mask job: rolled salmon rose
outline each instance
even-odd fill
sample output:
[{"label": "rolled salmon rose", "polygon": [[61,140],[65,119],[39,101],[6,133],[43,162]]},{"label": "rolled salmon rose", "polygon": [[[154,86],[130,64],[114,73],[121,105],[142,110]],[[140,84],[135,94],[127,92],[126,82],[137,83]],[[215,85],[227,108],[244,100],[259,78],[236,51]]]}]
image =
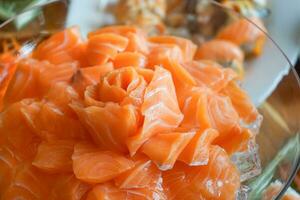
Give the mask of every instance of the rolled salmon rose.
[{"label": "rolled salmon rose", "polygon": [[138,127],[141,126],[142,118],[139,109],[143,101],[145,90],[153,74],[153,70],[130,67],[126,67],[114,70],[101,77],[101,79],[98,84],[89,86],[86,89],[84,93],[84,101],[83,105],[73,104],[71,106],[77,114],[81,122],[85,125],[96,144],[103,148],[124,153],[128,152],[127,148],[125,143],[128,137],[134,135],[137,131]]}]

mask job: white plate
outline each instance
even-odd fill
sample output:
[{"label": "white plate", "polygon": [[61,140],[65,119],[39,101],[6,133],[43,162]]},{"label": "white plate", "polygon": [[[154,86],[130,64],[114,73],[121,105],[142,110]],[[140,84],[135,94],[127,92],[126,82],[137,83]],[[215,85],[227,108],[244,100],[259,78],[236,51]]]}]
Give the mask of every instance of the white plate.
[{"label": "white plate", "polygon": [[[269,39],[267,42],[262,56],[246,64],[246,72],[243,86],[248,92],[254,103],[258,106],[270,95],[282,78],[282,77],[288,73],[290,67],[283,56]],[[271,11],[271,15],[267,20],[267,28],[270,36],[276,41],[286,54],[293,64],[295,63],[299,51],[300,25],[300,0],[269,0],[269,7]],[[103,4],[114,1],[115,0],[89,0],[85,1],[81,0],[72,0],[69,15],[67,21],[67,26],[75,25],[79,25],[84,34],[96,28],[105,20],[110,20],[109,16],[105,16],[99,12],[99,7]]]}]

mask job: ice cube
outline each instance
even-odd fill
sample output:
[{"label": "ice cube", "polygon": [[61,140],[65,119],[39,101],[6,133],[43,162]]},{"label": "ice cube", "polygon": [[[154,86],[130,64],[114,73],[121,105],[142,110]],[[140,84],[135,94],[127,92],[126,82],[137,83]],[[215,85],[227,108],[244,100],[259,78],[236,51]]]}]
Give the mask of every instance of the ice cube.
[{"label": "ice cube", "polygon": [[261,164],[258,151],[258,146],[255,142],[254,140],[250,140],[249,144],[248,145],[248,150],[244,152],[240,152],[233,154],[233,156],[231,158],[232,162],[236,165],[240,172],[241,176],[241,182],[245,181],[254,177],[260,174],[262,169],[261,168]]}]

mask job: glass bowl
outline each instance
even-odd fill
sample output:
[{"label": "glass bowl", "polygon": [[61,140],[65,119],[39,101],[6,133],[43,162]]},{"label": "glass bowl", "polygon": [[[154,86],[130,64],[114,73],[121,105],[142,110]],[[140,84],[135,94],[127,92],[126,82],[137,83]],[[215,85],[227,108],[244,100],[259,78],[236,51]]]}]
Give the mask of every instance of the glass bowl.
[{"label": "glass bowl", "polygon": [[[288,189],[296,174],[300,164],[300,141],[299,137],[300,117],[300,103],[299,80],[296,72],[285,54],[266,32],[249,20],[247,21],[259,31],[263,31],[267,38],[263,53],[260,57],[248,60],[245,65],[245,79],[241,81],[242,86],[246,89],[262,115],[263,119],[257,138],[258,150],[255,146],[253,150],[253,155],[243,155],[238,158],[231,158],[236,162],[248,160],[251,166],[240,166],[241,170],[246,170],[247,174],[242,187],[238,195],[237,199],[261,199],[265,189],[272,185],[280,182],[279,189],[277,190],[276,199],[280,199]],[[22,46],[17,53],[22,57],[30,54],[37,44],[50,35],[72,25],[80,25],[84,34],[101,26],[115,23],[111,14],[112,11],[107,11],[105,1],[84,1],[88,6],[79,12],[73,12],[79,7],[74,3],[80,1],[55,0],[39,5],[37,5],[10,19],[0,25],[0,40],[2,44],[6,43],[6,49],[16,41]],[[209,0],[209,6],[222,12],[228,14],[234,19],[239,19],[243,17],[232,10],[228,9],[217,3]]]}]

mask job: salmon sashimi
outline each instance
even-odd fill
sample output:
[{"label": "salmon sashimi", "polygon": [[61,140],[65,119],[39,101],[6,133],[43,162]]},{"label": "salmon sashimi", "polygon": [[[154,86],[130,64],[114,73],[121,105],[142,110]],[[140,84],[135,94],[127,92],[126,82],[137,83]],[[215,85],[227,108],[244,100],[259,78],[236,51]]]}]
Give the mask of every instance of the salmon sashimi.
[{"label": "salmon sashimi", "polygon": [[147,84],[143,76],[138,73],[133,67],[127,67],[125,68],[121,68],[110,73],[103,77],[98,85],[97,90],[98,96],[98,100],[104,102],[114,102],[119,103],[123,105],[130,103],[134,105],[141,105]]},{"label": "salmon sashimi", "polygon": [[52,180],[51,176],[50,176],[39,171],[35,168],[29,164],[27,163],[28,164],[24,164],[17,166],[16,171],[14,177],[8,187],[2,195],[1,199],[5,200],[18,199],[26,199],[35,200],[44,199],[48,197],[53,180]]},{"label": "salmon sashimi", "polygon": [[209,159],[209,148],[215,139],[216,138],[218,137],[219,133],[214,129],[209,128],[211,129],[201,130],[197,131],[195,136],[193,137],[180,154],[178,158],[178,160],[179,160],[191,166],[194,166],[205,165],[208,163]]},{"label": "salmon sashimi", "polygon": [[87,200],[103,200],[107,199],[114,200],[124,199],[129,200],[150,200],[155,199],[166,200],[166,196],[164,195],[162,191],[159,190],[153,191],[152,190],[147,188],[145,189],[130,189],[126,190],[117,188],[116,186],[111,183],[107,183],[103,184],[97,185],[88,193]]},{"label": "salmon sashimi", "polygon": [[166,70],[158,66],[155,70],[154,75],[152,80],[147,87],[145,93],[144,97],[144,101],[141,108],[142,114],[144,117],[144,122],[143,126],[138,133],[128,139],[127,144],[131,155],[134,155],[136,151],[140,148],[143,143],[147,141],[150,137],[159,133],[170,131],[178,127],[183,117],[178,105],[175,89],[172,78],[171,74]]},{"label": "salmon sashimi", "polygon": [[[165,35],[151,35],[134,26],[108,26],[89,33],[87,39],[82,39],[78,27],[72,27],[54,34],[40,43],[31,53],[20,58],[6,51],[0,55],[0,200],[20,199],[29,200],[184,200],[206,200],[210,199],[231,200],[238,198],[241,183],[247,179],[244,175],[252,172],[245,171],[243,160],[237,156],[252,152],[252,147],[257,147],[256,138],[262,117],[252,103],[250,98],[237,82],[240,75],[226,65],[234,63],[242,64],[244,60],[244,46],[255,44],[259,46],[261,41],[260,36],[241,21],[236,21],[243,29],[236,30],[237,37],[230,32],[236,28],[234,23],[219,32],[219,38],[205,43],[199,47],[188,39]],[[254,53],[258,49],[250,49]]]},{"label": "salmon sashimi", "polygon": [[125,50],[128,44],[128,39],[125,37],[112,33],[101,33],[103,34],[98,34],[89,38],[87,46],[87,58],[89,65],[100,65],[105,64],[108,60],[113,59],[114,59],[118,52],[121,52]]},{"label": "salmon sashimi", "polygon": [[181,50],[176,44],[152,44],[150,47],[150,51],[148,55],[148,57],[151,59],[148,59],[147,67],[152,68],[154,68],[156,65],[160,65],[166,58],[172,59],[170,60],[175,60],[181,63],[184,60],[182,51]]},{"label": "salmon sashimi", "polygon": [[55,181],[55,185],[52,189],[49,200],[79,200],[83,199],[85,194],[87,194],[87,193],[91,186],[90,185],[79,180],[72,174],[65,174],[67,175],[62,175]]},{"label": "salmon sashimi", "polygon": [[77,63],[68,63],[57,65],[51,65],[47,66],[48,63],[44,63],[45,65],[41,64],[43,65],[38,66],[39,68],[39,75],[38,84],[39,84],[41,89],[40,89],[43,94],[45,94],[54,83],[61,82],[70,82],[72,77],[76,73],[77,69],[78,68]]},{"label": "salmon sashimi", "polygon": [[193,76],[196,81],[198,86],[201,87],[208,87],[218,92],[219,91],[225,87],[230,81],[236,79],[237,75],[233,70],[225,68],[225,69],[221,67],[221,66],[214,62],[208,61],[193,61],[184,64],[185,69]]},{"label": "salmon sashimi", "polygon": [[248,146],[250,142],[254,139],[254,133],[249,130],[250,129],[244,128],[240,131],[231,131],[228,135],[229,138],[231,138],[230,141],[217,138],[213,143],[218,145],[224,149],[228,154],[228,155],[232,155],[235,153],[241,152],[245,152],[248,150]]},{"label": "salmon sashimi", "polygon": [[246,18],[243,18],[239,19],[226,26],[218,33],[217,38],[230,41],[236,44],[242,48],[246,54],[251,55],[257,56],[261,54],[266,38],[266,36],[264,32],[266,29],[263,24],[263,23],[259,18],[253,17],[252,17],[249,22]]},{"label": "salmon sashimi", "polygon": [[241,89],[236,82],[233,81],[229,83],[221,92],[222,93],[230,97],[230,98],[235,109],[238,113],[242,120],[243,119],[246,123],[250,123],[253,122],[258,118],[259,114],[256,108],[252,103],[246,92]]},{"label": "salmon sashimi", "polygon": [[147,188],[147,187],[151,188],[155,188],[156,186],[159,182],[161,177],[161,173],[159,169],[152,163],[152,161],[142,156],[136,156],[134,157],[133,157],[135,164],[135,165],[132,169],[128,170],[120,175],[114,179],[115,185],[122,189]]},{"label": "salmon sashimi", "polygon": [[89,144],[81,143],[75,145],[74,154],[72,155],[73,165],[74,174],[78,179],[88,183],[102,183],[111,180],[119,175],[124,172],[134,167],[134,162],[120,154],[115,153],[111,151],[103,151]]},{"label": "salmon sashimi", "polygon": [[104,148],[115,151],[122,152],[128,152],[126,145],[126,140],[129,136],[134,134],[137,129],[137,121],[138,121],[134,107],[130,105],[126,106],[121,106],[115,103],[108,103],[103,107],[91,106],[84,108],[74,105],[72,106],[78,116],[80,120],[85,126],[89,132],[93,140],[99,147]]},{"label": "salmon sashimi", "polygon": [[59,140],[61,141],[43,142],[39,145],[37,153],[33,161],[32,165],[44,171],[46,171],[52,173],[72,172],[72,161],[71,157],[73,153],[74,147],[74,141],[68,140],[62,141],[64,140]]},{"label": "salmon sashimi", "polygon": [[5,111],[1,113],[0,118],[0,139],[1,143],[8,144],[13,147],[14,154],[25,160],[32,159],[35,154],[37,150],[37,147],[40,141],[38,137],[30,128],[27,123],[25,118],[24,118],[21,110],[26,106],[27,102],[25,99],[21,102],[15,103],[9,106]]},{"label": "salmon sashimi", "polygon": [[[22,111],[28,122],[31,126],[36,134],[37,135],[44,140],[48,141],[66,139],[81,139],[85,140],[89,138],[88,134],[82,124],[80,124],[78,119],[66,116],[66,114],[58,107],[54,104],[50,102],[45,103],[39,102],[34,103],[26,106]],[[68,131],[65,130],[65,127],[68,127]],[[51,121],[51,123],[48,122]]]},{"label": "salmon sashimi", "polygon": [[17,63],[17,69],[15,73],[15,75],[12,79],[4,99],[4,104],[10,104],[20,100],[24,98],[31,98],[39,96],[39,91],[35,88],[38,84],[39,70],[37,66],[38,61],[36,61],[32,59],[24,59]]},{"label": "salmon sashimi", "polygon": [[235,200],[235,195],[238,190],[240,186],[240,176],[238,170],[230,160],[225,151],[219,147],[215,146],[210,146],[209,161],[207,165],[200,166],[191,168],[184,164],[179,163],[171,170],[164,172],[163,171],[164,188],[168,193],[168,198],[177,200],[183,199],[187,199],[191,200],[195,199],[230,199]]},{"label": "salmon sashimi", "polygon": [[149,41],[153,43],[162,44],[173,44],[179,47],[182,53],[183,57],[183,61],[189,61],[193,60],[193,58],[196,52],[197,46],[192,42],[190,40],[179,37],[171,36],[154,36],[149,38]]},{"label": "salmon sashimi", "polygon": [[195,132],[173,132],[169,133],[166,133],[158,134],[152,137],[142,146],[141,151],[151,159],[158,166],[160,170],[164,171],[173,168],[174,165],[178,157],[183,150],[195,135]]},{"label": "salmon sashimi", "polygon": [[206,42],[199,47],[195,55],[195,60],[212,60],[217,62],[221,65],[225,67],[228,67],[236,71],[240,78],[242,79],[244,75],[244,69],[243,65],[244,59],[244,54],[242,50],[235,44],[229,41],[217,39],[216,39]]},{"label": "salmon sashimi", "polygon": [[3,194],[6,189],[9,185],[12,179],[14,174],[14,170],[19,163],[20,162],[20,158],[17,157],[14,153],[13,148],[12,148],[7,145],[3,145],[1,146],[0,147],[0,197],[1,199],[1,194]]},{"label": "salmon sashimi", "polygon": [[74,117],[75,115],[74,111],[70,108],[69,104],[73,102],[80,102],[80,98],[78,93],[77,93],[73,87],[68,84],[64,82],[60,82],[53,84],[47,93],[45,94],[44,99],[47,102],[52,103],[56,106],[64,113],[68,116],[70,117]]},{"label": "salmon sashimi", "polygon": [[147,59],[146,58],[143,54],[136,52],[124,52],[119,54],[114,58],[113,63],[115,68],[128,67],[139,67],[143,68],[145,67],[147,63]]},{"label": "salmon sashimi", "polygon": [[10,53],[5,53],[1,55],[0,56],[0,111],[1,111],[3,107],[3,103],[4,97],[8,88],[10,82],[14,76],[14,74],[16,70],[17,65],[16,62],[16,57],[14,56]]},{"label": "salmon sashimi", "polygon": [[93,32],[89,33],[88,37],[90,38],[96,35],[104,33],[112,33],[120,35],[126,37],[129,41],[127,46],[125,50],[131,52],[139,52],[143,54],[147,54],[149,51],[148,42],[146,37],[146,33],[145,33],[140,29],[134,26],[128,26],[124,25],[126,26],[110,26],[99,29]]},{"label": "salmon sashimi", "polygon": [[71,85],[72,83],[73,88],[77,91],[80,96],[83,96],[83,94],[88,86],[96,84],[100,81],[101,77],[105,75],[109,72],[111,72],[114,68],[113,63],[109,62],[102,65],[98,65],[89,67],[81,68],[76,72],[72,78]]},{"label": "salmon sashimi", "polygon": [[81,38],[80,31],[78,27],[72,27],[53,35],[48,39],[39,44],[35,51],[33,53],[33,57],[39,60],[46,60],[53,64],[59,64],[77,61],[84,64],[83,57],[84,48],[85,49],[83,41]]},{"label": "salmon sashimi", "polygon": [[6,104],[15,102],[20,100],[24,98],[37,98],[46,93],[51,88],[52,84],[59,82],[69,82],[76,71],[78,67],[76,63],[68,63],[57,65],[53,65],[46,61],[40,61],[32,59],[24,59],[18,64],[16,74],[12,80],[9,86],[8,91],[4,99]]}]

